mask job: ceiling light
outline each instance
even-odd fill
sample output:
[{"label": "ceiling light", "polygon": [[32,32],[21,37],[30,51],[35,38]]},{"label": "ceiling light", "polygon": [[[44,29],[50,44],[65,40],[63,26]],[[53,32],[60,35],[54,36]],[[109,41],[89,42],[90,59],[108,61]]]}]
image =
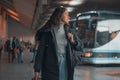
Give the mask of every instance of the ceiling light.
[{"label": "ceiling light", "polygon": [[70,1],[60,1],[58,2],[55,3],[64,4],[69,4]]},{"label": "ceiling light", "polygon": [[72,6],[76,6],[81,4],[87,0],[72,0],[70,1],[58,1],[60,2],[57,1],[56,3],[68,5]]},{"label": "ceiling light", "polygon": [[9,13],[17,17],[19,16],[18,13],[17,13],[14,11],[10,9],[6,9]]},{"label": "ceiling light", "polygon": [[74,6],[76,6],[81,4],[86,0],[73,0],[69,2],[69,5]]},{"label": "ceiling light", "polygon": [[12,15],[9,16],[11,17],[17,21],[19,21],[21,20],[17,17]]}]

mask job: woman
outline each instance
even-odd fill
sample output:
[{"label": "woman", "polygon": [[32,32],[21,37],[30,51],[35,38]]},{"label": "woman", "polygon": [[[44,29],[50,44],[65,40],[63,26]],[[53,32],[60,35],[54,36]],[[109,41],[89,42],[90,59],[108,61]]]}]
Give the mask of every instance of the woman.
[{"label": "woman", "polygon": [[69,18],[70,20],[69,14],[66,8],[62,7],[57,7],[48,21],[43,28],[38,31],[36,35],[38,40],[40,41],[39,44],[40,44],[38,48],[37,54],[35,59],[34,70],[35,74],[34,75],[34,80],[38,80],[38,75],[39,71],[41,75],[41,80],[73,80],[74,66],[74,62],[73,57],[72,48],[76,48],[79,44],[77,40],[75,40],[74,35],[72,33],[68,32],[68,26],[64,26],[67,25],[69,25]]}]

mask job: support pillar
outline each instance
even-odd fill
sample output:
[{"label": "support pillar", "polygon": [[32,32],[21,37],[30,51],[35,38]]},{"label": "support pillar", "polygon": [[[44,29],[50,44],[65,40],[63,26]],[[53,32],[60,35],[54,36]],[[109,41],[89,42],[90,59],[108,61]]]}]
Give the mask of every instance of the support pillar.
[{"label": "support pillar", "polygon": [[5,10],[0,6],[0,38],[2,39],[6,39],[7,37],[7,15]]}]

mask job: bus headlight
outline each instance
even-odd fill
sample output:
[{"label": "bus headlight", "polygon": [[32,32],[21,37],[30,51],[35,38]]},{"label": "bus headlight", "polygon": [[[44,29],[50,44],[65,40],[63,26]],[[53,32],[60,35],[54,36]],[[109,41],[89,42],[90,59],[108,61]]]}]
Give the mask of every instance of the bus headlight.
[{"label": "bus headlight", "polygon": [[87,52],[83,55],[86,57],[90,57],[94,54],[91,52]]}]

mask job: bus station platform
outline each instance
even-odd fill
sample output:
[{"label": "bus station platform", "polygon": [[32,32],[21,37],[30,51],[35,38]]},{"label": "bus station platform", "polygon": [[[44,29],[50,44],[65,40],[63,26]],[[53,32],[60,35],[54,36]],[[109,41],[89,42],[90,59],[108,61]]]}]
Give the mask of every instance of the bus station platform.
[{"label": "bus station platform", "polygon": [[[32,54],[34,53],[24,53],[23,58],[24,62],[22,63],[18,63],[16,62],[12,63],[8,63],[7,57],[7,53],[2,53],[2,57],[0,61],[0,80],[32,80],[33,76],[33,63],[30,63],[30,62],[32,58]],[[100,67],[88,66],[80,65],[76,67],[75,70],[74,76],[74,80],[120,80],[120,68],[118,67]]]}]

